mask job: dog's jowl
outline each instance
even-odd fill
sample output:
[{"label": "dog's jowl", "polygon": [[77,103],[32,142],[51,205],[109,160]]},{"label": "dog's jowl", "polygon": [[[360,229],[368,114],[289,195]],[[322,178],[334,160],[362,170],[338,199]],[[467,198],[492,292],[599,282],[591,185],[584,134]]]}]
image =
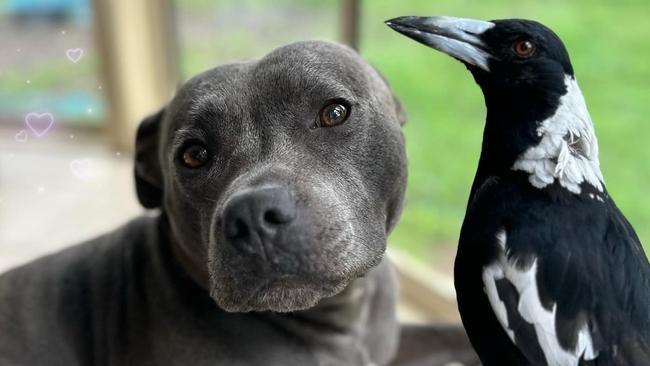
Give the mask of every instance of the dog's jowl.
[{"label": "dog's jowl", "polygon": [[139,218],[112,232],[5,273],[0,278],[0,365],[385,365],[396,351],[398,327],[395,318],[395,288],[390,265],[383,259],[387,236],[400,214],[406,179],[406,166],[401,126],[404,114],[383,78],[353,51],[342,46],[320,42],[302,42],[279,48],[260,60],[216,67],[189,80],[161,111],[143,121],[136,136],[135,175],[138,199],[156,215]]}]

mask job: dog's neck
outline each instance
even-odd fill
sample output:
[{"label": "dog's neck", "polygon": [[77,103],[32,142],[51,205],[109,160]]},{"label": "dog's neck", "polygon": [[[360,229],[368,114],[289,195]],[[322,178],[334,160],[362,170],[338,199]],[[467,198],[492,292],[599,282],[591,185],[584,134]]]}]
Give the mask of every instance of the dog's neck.
[{"label": "dog's neck", "polygon": [[160,241],[159,245],[161,246],[160,250],[167,254],[163,255],[166,260],[162,262],[167,272],[172,276],[190,277],[188,279],[202,290],[208,293],[209,285],[209,275],[206,265],[201,265],[201,261],[198,257],[201,251],[192,251],[181,243],[181,241],[177,240],[169,218],[163,210],[157,218],[158,241]]},{"label": "dog's neck", "polygon": [[170,234],[171,242],[171,247],[173,255],[186,273],[195,283],[205,291],[209,291],[209,274],[206,266],[201,264],[201,263],[195,255],[192,255],[190,251],[176,240]]},{"label": "dog's neck", "polygon": [[372,290],[368,288],[368,280],[365,278],[360,278],[353,281],[341,292],[333,296],[320,300],[314,307],[301,311],[293,312],[292,315],[311,323],[317,323],[327,327],[336,332],[342,332],[359,331],[358,327],[367,320],[367,315],[369,298],[372,294]]}]

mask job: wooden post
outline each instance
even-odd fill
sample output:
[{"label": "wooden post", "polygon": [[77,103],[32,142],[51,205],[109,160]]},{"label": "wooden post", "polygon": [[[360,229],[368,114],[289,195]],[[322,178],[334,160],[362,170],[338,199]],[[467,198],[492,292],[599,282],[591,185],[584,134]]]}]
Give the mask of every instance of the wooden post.
[{"label": "wooden post", "polygon": [[171,98],[179,81],[177,46],[171,1],[166,0],[94,0],[94,12],[101,71],[103,80],[102,86],[108,100],[107,131],[115,148],[125,151],[133,151],[135,132],[139,123],[143,117],[154,112]]},{"label": "wooden post", "polygon": [[341,0],[340,5],[340,32],[341,42],[348,45],[358,51],[359,45],[359,31],[360,9],[360,0]]}]

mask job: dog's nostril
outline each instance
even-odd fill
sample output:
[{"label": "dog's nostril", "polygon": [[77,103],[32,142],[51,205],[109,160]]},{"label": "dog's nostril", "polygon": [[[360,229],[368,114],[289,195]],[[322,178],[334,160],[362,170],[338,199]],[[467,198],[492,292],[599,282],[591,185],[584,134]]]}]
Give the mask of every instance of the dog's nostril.
[{"label": "dog's nostril", "polygon": [[233,239],[239,239],[247,237],[249,235],[250,231],[249,227],[243,219],[239,218],[235,218],[227,225],[226,230],[226,237]]},{"label": "dog's nostril", "polygon": [[263,218],[266,223],[275,224],[281,224],[289,222],[293,219],[293,215],[286,210],[278,209],[268,209],[264,214]]},{"label": "dog's nostril", "polygon": [[234,237],[238,237],[241,238],[245,237],[249,235],[249,229],[248,225],[244,222],[244,220],[239,219],[235,221],[235,228]]}]

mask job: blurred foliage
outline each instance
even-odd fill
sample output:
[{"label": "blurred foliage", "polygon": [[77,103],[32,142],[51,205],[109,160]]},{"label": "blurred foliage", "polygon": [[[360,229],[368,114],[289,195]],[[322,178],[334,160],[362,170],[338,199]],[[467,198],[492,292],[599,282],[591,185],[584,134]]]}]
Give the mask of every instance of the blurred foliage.
[{"label": "blurred foliage", "polygon": [[284,44],[312,38],[335,40],[338,31],[336,2],[286,0],[221,0],[217,2],[206,0],[176,0],[176,12],[181,50],[181,62],[182,74],[187,78],[201,71],[223,63],[244,59],[257,58]]},{"label": "blurred foliage", "polygon": [[271,8],[277,6],[286,6],[311,8],[320,7],[331,8],[335,6],[337,2],[335,1],[309,0],[302,0],[298,1],[294,0],[239,0],[235,1],[231,0],[221,0],[217,1],[211,0],[174,0],[174,3],[178,8],[208,10],[214,10],[225,5],[233,4],[237,4],[238,6],[262,8]]},{"label": "blurred foliage", "polygon": [[[93,73],[96,68],[96,60],[94,56],[89,56],[85,58],[86,62],[78,64],[75,68],[70,67],[70,61],[65,59],[57,60],[50,60],[46,63],[40,64],[18,72],[9,72],[4,75],[2,88],[4,90],[10,90],[14,93],[26,93],[35,89],[35,85],[38,89],[54,89],[71,86],[77,86],[84,83],[79,77],[79,74],[87,75]],[[30,85],[25,82],[26,74],[30,79]]]}]

